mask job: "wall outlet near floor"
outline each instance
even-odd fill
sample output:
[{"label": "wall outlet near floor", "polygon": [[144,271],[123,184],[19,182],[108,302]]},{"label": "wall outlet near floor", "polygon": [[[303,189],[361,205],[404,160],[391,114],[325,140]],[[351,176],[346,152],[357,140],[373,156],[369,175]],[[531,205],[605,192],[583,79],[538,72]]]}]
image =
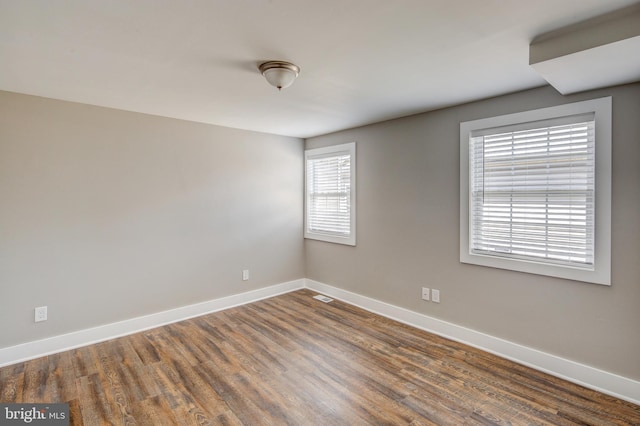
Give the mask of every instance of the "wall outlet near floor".
[{"label": "wall outlet near floor", "polygon": [[424,287],[422,289],[422,299],[426,301],[430,301],[430,290],[431,289]]},{"label": "wall outlet near floor", "polygon": [[248,269],[244,269],[243,271],[242,269],[242,280],[245,281],[249,280],[249,271]]},{"label": "wall outlet near floor", "polygon": [[35,316],[34,318],[35,322],[39,322],[46,321],[47,319],[47,306],[44,306],[40,307],[36,307],[35,310]]},{"label": "wall outlet near floor", "polygon": [[440,303],[440,291],[437,289],[432,289],[431,295],[432,297],[432,301],[435,303]]}]

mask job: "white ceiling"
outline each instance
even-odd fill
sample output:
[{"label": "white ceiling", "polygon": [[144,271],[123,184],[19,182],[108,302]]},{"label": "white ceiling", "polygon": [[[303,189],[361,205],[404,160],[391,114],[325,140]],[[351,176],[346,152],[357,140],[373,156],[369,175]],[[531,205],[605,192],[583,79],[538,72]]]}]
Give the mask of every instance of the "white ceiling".
[{"label": "white ceiling", "polygon": [[[0,0],[0,90],[4,90],[232,127],[298,137],[309,137],[365,124],[544,85],[546,81],[529,66],[529,44],[537,35],[633,4],[637,0],[207,0],[31,0]],[[257,65],[264,60],[288,60],[302,67],[300,76],[291,87],[280,92],[267,84],[257,70]]]}]

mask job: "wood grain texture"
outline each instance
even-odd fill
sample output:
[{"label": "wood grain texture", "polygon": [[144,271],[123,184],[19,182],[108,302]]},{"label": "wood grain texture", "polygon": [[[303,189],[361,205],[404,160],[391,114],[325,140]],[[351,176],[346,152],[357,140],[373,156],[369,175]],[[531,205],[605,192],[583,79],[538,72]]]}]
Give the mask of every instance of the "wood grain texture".
[{"label": "wood grain texture", "polygon": [[640,425],[640,407],[548,375],[498,357],[370,313],[340,301],[325,304],[312,298],[313,292],[302,290],[94,345],[25,362],[0,369],[0,402],[69,402],[72,425],[356,425],[365,424],[426,425]]}]

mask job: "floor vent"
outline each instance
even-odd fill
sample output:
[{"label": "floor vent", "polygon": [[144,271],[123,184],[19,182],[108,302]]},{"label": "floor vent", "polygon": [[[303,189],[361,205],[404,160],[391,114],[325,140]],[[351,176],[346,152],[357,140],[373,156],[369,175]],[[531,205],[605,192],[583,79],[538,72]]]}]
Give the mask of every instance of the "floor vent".
[{"label": "floor vent", "polygon": [[313,298],[321,301],[325,303],[328,303],[333,301],[333,299],[323,295],[317,295],[313,297]]}]

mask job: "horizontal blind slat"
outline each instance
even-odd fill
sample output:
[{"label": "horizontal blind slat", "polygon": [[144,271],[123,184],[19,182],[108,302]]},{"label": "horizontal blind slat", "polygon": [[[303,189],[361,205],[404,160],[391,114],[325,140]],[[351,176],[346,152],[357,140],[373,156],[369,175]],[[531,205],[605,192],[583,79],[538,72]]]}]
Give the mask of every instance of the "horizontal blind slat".
[{"label": "horizontal blind slat", "polygon": [[348,154],[307,158],[307,227],[309,231],[330,235],[346,236],[350,235],[350,223],[351,215],[350,211],[351,171],[351,158]]},{"label": "horizontal blind slat", "polygon": [[486,133],[470,137],[471,168],[470,173],[471,197],[471,252],[521,259],[543,261],[573,265],[593,265],[594,218],[595,158],[594,121],[584,121],[559,125],[496,133]]}]

